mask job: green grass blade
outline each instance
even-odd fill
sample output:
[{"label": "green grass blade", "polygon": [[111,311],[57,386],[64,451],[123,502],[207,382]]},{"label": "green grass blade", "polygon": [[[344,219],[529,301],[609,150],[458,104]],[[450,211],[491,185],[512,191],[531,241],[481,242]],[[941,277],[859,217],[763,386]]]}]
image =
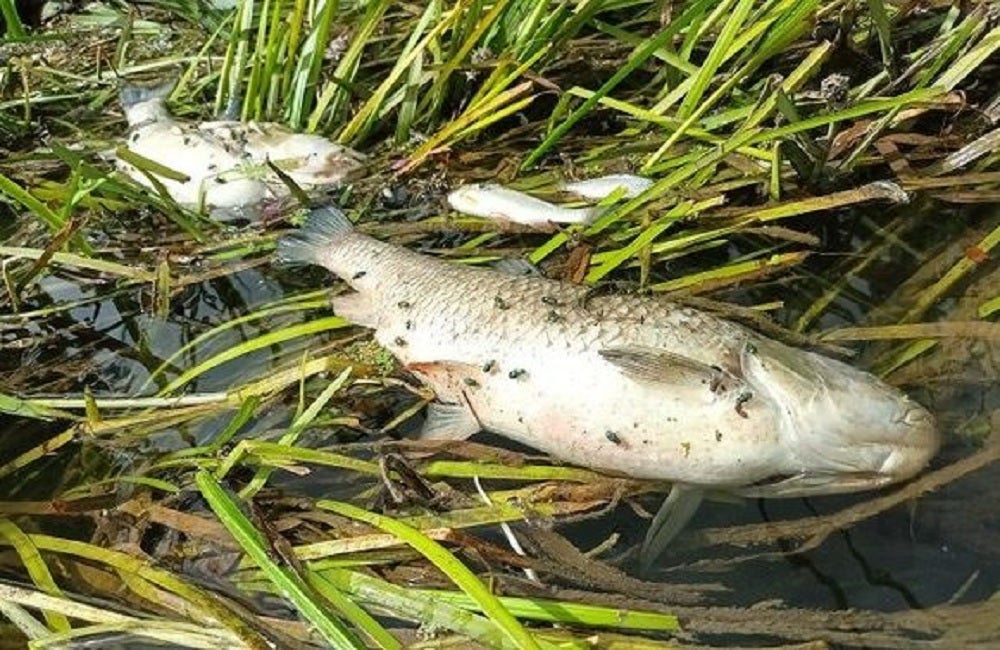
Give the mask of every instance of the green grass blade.
[{"label": "green grass blade", "polygon": [[314,320],[285,328],[256,337],[224,351],[188,369],[159,391],[158,395],[169,395],[195,378],[220,365],[245,354],[296,338],[329,330],[352,326],[349,322],[342,318],[333,316]]},{"label": "green grass blade", "polygon": [[[61,592],[54,580],[51,573],[30,537],[11,521],[5,518],[0,518],[0,535],[6,539],[18,555],[33,583],[47,594],[54,596],[60,596]],[[61,614],[45,611],[44,615],[49,626],[54,632],[67,632],[71,627],[67,618]]]},{"label": "green grass blade", "polygon": [[350,648],[362,650],[366,647],[359,638],[339,620],[328,613],[323,605],[315,599],[301,579],[292,569],[284,567],[274,560],[268,549],[269,543],[242,512],[237,502],[226,493],[209,472],[202,470],[196,473],[196,483],[209,506],[241,547],[274,585],[278,593],[284,595],[307,621],[313,625],[323,638],[335,648]]},{"label": "green grass blade", "polygon": [[16,9],[15,0],[0,0],[0,14],[3,18],[7,32],[5,39],[22,39],[26,37],[27,33]]},{"label": "green grass blade", "polygon": [[[686,24],[683,15],[654,37],[646,40],[634,50],[625,64],[588,99],[561,123],[528,155],[520,166],[521,170],[529,169],[535,164],[582,119],[594,109],[601,99],[608,94],[659,50],[671,41]],[[709,4],[706,0],[700,0],[685,12],[684,16],[693,16],[697,7]]]},{"label": "green grass blade", "polygon": [[439,543],[429,538],[420,531],[388,517],[367,511],[346,503],[327,500],[317,502],[317,507],[335,512],[343,516],[359,520],[397,536],[426,557],[460,587],[462,591],[469,595],[489,618],[494,621],[519,648],[540,650],[539,642],[506,610],[500,602],[473,573]]},{"label": "green grass blade", "polygon": [[53,230],[58,230],[64,226],[64,220],[43,203],[36,198],[29,192],[0,173],[0,191],[30,211],[47,224]]}]

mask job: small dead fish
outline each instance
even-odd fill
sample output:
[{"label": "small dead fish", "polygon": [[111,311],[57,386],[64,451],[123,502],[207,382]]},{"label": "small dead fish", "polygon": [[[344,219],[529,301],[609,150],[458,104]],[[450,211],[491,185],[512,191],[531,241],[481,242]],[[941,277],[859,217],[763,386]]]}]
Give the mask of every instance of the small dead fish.
[{"label": "small dead fish", "polygon": [[567,183],[561,186],[561,190],[592,200],[601,200],[620,190],[623,198],[635,198],[651,187],[655,183],[651,179],[629,174],[612,174],[605,176]]},{"label": "small dead fish", "polygon": [[[334,297],[335,312],[359,325],[374,328],[376,339],[434,389],[439,401],[430,406],[424,436],[459,439],[486,429],[579,465],[640,478],[672,481],[676,486],[650,528],[644,557],[653,559],[694,513],[706,489],[767,497],[788,497],[869,490],[907,479],[919,472],[936,453],[940,442],[931,413],[898,390],[845,363],[772,340],[737,324],[684,305],[636,294],[615,294],[587,297],[589,289],[536,276],[508,275],[493,270],[446,263],[356,232],[342,212],[327,208],[313,211],[301,231],[278,242],[279,256],[286,261],[320,264],[348,283],[356,293]],[[559,305],[559,318],[550,318],[553,302]],[[405,300],[412,308],[397,308]]]},{"label": "small dead fish", "polygon": [[465,185],[449,193],[447,199],[452,208],[459,212],[485,218],[536,226],[554,223],[583,224],[590,223],[603,211],[599,208],[566,208],[532,196],[522,192],[491,183],[478,183]]},{"label": "small dead fish", "polygon": [[[174,200],[183,205],[216,208],[235,208],[258,205],[262,200],[287,196],[290,190],[268,166],[268,160],[305,191],[338,185],[362,166],[364,156],[320,136],[297,133],[275,123],[242,122],[231,120],[198,122],[179,122],[168,111],[165,101],[171,89],[170,85],[148,90],[130,86],[121,91],[121,101],[129,126],[124,145],[132,152],[178,173],[187,179],[158,178]],[[141,184],[154,187],[147,175],[128,162],[118,159],[116,165],[119,170]]]}]

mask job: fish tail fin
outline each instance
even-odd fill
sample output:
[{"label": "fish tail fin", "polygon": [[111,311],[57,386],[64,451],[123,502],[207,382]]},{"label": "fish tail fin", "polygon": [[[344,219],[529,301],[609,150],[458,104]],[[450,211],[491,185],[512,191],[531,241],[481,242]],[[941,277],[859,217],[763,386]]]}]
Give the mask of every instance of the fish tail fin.
[{"label": "fish tail fin", "polygon": [[600,206],[592,206],[594,207],[585,208],[585,215],[581,223],[585,225],[589,225],[595,221],[606,212],[607,208]]},{"label": "fish tail fin", "polygon": [[243,101],[242,93],[238,92],[234,92],[229,95],[225,106],[217,117],[221,120],[230,121],[239,121],[242,113]]},{"label": "fish tail fin", "polygon": [[353,225],[345,214],[333,206],[314,209],[310,212],[301,228],[293,234],[281,238],[277,244],[277,254],[279,261],[285,264],[322,264],[323,256],[331,244],[353,230]]},{"label": "fish tail fin", "polygon": [[155,100],[162,102],[170,95],[176,85],[176,80],[166,83],[151,87],[147,87],[127,83],[122,85],[119,90],[119,99],[122,105],[126,110],[135,105]]}]

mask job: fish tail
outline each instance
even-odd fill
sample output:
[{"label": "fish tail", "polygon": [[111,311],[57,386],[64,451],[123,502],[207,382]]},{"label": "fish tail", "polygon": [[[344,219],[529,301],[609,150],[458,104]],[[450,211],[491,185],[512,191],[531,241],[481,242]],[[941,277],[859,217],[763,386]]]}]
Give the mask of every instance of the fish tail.
[{"label": "fish tail", "polygon": [[171,82],[152,87],[147,87],[130,84],[123,84],[119,90],[119,99],[123,108],[127,109],[142,103],[154,100],[164,101],[169,96],[176,84],[175,80]]},{"label": "fish tail", "polygon": [[582,208],[581,218],[578,222],[584,225],[589,225],[595,221],[606,212],[606,208],[601,206],[594,206],[586,208]]},{"label": "fish tail", "polygon": [[322,264],[324,255],[328,250],[331,244],[345,235],[353,231],[353,225],[344,213],[332,206],[314,209],[310,212],[301,228],[293,234],[281,238],[277,244],[277,257],[283,264]]}]

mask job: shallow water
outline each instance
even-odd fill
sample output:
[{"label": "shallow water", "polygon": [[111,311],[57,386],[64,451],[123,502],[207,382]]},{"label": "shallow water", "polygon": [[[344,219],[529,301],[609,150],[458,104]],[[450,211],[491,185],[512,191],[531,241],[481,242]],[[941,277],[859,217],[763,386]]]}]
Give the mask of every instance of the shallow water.
[{"label": "shallow water", "polygon": [[[653,577],[665,581],[720,582],[732,590],[718,599],[722,604],[747,605],[771,600],[802,608],[860,608],[889,611],[987,599],[1000,590],[1000,467],[995,464],[921,498],[910,507],[897,507],[832,536],[816,550],[793,556],[745,557],[779,549],[762,547],[744,551],[698,547],[698,529],[783,520],[832,512],[870,498],[866,495],[705,504]],[[0,375],[16,392],[75,393],[86,385],[97,395],[134,395],[145,389],[151,371],[171,354],[211,327],[324,280],[323,272],[292,272],[267,265],[186,287],[172,299],[167,319],[152,315],[148,287],[125,290],[103,299],[103,291],[64,272],[43,278],[24,310],[73,301],[92,300],[41,323],[5,321]],[[1000,388],[983,356],[998,355],[994,345],[983,352],[980,342],[959,342],[953,364],[960,371],[908,388],[936,413],[948,442],[933,467],[971,452],[991,425],[996,429]],[[897,286],[938,249],[937,242],[952,240],[967,227],[993,227],[997,216],[958,211],[949,219],[924,219],[907,239],[907,248],[896,247],[841,294],[819,322],[819,330],[864,322],[873,305],[891,303]],[[860,249],[872,235],[867,215],[854,215],[814,227],[824,240],[823,248],[796,278],[718,293],[712,297],[749,304],[784,299],[784,309],[776,315],[778,322],[791,323],[838,271],[851,251]],[[225,424],[226,417],[216,417],[160,433],[131,447],[96,447],[104,462],[126,470],[141,465],[142,456],[202,443]],[[269,372],[279,354],[302,353],[304,342],[262,349],[207,372],[188,388],[195,392],[221,391]],[[624,505],[607,516],[561,528],[579,548],[589,549],[617,531],[623,539],[605,558],[613,562],[623,548],[640,541],[646,524]],[[301,318],[296,315],[246,323],[177,360],[167,379],[227,348]],[[6,418],[0,420],[0,457],[25,450],[53,427]],[[31,469],[68,476],[86,472],[87,444],[73,444]],[[270,437],[289,422],[294,404],[272,409],[246,427],[242,435]],[[316,472],[310,493],[347,498],[357,490],[331,472]],[[24,476],[7,477],[0,489],[19,499],[52,496],[44,487],[59,486],[61,480],[25,488]],[[693,257],[670,265],[662,274],[690,272],[717,259]],[[402,405],[389,400],[372,417],[386,422]],[[733,258],[754,248],[757,242],[741,241],[728,250]],[[863,363],[875,357],[878,346],[868,346],[859,358]],[[498,437],[482,436],[478,440],[504,445]],[[643,503],[655,511],[656,498]],[[869,218],[882,222],[882,215],[873,212]]]}]

